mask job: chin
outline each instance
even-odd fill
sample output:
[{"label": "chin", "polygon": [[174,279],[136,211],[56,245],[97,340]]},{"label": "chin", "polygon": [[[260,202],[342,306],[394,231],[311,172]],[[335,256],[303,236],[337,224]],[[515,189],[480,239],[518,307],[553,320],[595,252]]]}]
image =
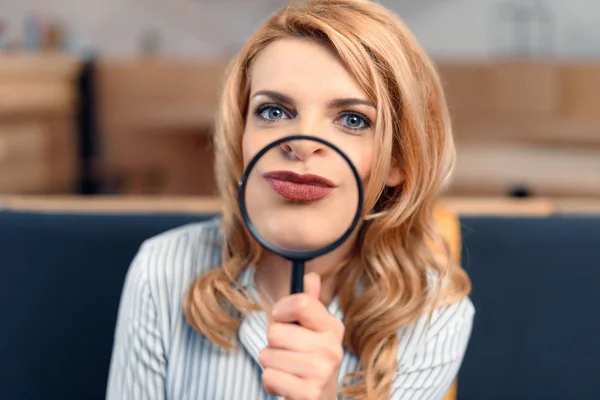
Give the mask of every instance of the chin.
[{"label": "chin", "polygon": [[285,249],[294,250],[316,250],[324,247],[338,239],[343,233],[343,229],[332,229],[331,225],[328,226],[326,219],[322,218],[311,218],[307,216],[278,216],[276,212],[273,213],[256,226],[264,238],[274,245]]}]

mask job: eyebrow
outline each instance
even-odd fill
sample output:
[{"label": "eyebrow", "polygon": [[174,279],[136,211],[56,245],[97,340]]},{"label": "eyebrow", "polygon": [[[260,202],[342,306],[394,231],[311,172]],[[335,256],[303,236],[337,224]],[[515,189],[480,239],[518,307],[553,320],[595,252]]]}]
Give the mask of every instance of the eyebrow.
[{"label": "eyebrow", "polygon": [[262,90],[255,92],[255,94],[251,97],[265,96],[279,102],[291,105],[295,105],[295,104],[294,100],[290,97],[281,93],[275,91],[267,90]]},{"label": "eyebrow", "polygon": [[344,99],[335,99],[328,103],[328,108],[341,108],[356,105],[362,105],[369,106],[373,108],[376,108],[375,104],[370,101],[361,99],[353,98],[348,98]]},{"label": "eyebrow", "polygon": [[[328,108],[340,108],[357,105],[363,105],[372,107],[376,108],[375,104],[369,100],[365,100],[356,98],[346,98],[342,99],[336,99],[332,100],[327,104]],[[279,102],[295,106],[294,100],[290,97],[286,95],[279,92],[268,90],[261,90],[254,93],[253,97],[261,96],[265,96]]]}]

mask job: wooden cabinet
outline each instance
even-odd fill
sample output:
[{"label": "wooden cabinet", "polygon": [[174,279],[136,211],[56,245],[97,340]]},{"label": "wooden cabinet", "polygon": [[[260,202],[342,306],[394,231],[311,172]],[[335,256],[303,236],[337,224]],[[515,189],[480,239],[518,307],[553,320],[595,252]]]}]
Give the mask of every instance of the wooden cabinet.
[{"label": "wooden cabinet", "polygon": [[518,191],[540,196],[569,196],[592,197],[600,196],[600,62],[560,62],[515,60],[505,61],[438,63],[451,112],[458,153],[457,166],[449,192],[453,195],[506,195]]},{"label": "wooden cabinet", "polygon": [[97,106],[100,153],[99,166],[108,185],[104,185],[108,192],[135,195],[208,195],[216,193],[213,166],[213,152],[210,144],[219,91],[226,63],[144,58],[127,60],[100,60],[96,69],[95,89],[97,96]]},{"label": "wooden cabinet", "polygon": [[77,88],[76,81],[81,66],[77,60],[58,55],[0,55],[0,193],[73,193],[76,189],[78,170],[77,154],[78,148],[76,121],[77,101]]}]

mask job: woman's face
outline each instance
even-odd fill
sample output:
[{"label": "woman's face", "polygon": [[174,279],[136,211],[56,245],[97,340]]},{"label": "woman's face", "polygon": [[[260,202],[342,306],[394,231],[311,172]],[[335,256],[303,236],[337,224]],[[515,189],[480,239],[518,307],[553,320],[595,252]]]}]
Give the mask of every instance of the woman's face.
[{"label": "woman's face", "polygon": [[[282,137],[295,134],[309,135],[324,139],[334,144],[348,156],[365,182],[370,174],[374,155],[374,139],[376,108],[332,51],[315,42],[301,39],[286,39],[274,42],[264,49],[253,62],[250,77],[250,98],[243,139],[243,156],[245,165],[266,145]],[[314,141],[293,141],[281,145],[269,151],[256,165],[247,183],[246,202],[250,217],[261,234],[274,244],[289,249],[316,249],[331,243],[345,232],[356,212],[357,196],[356,181],[347,163],[331,148]]]}]

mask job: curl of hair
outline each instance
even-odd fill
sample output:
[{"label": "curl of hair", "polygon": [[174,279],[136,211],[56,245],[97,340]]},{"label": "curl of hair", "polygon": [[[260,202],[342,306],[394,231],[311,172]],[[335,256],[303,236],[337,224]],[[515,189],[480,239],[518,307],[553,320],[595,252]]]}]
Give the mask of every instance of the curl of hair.
[{"label": "curl of hair", "polygon": [[[360,358],[360,371],[348,375],[340,393],[353,398],[370,400],[389,398],[397,365],[397,331],[436,307],[456,301],[470,293],[470,282],[465,272],[453,261],[448,244],[434,218],[435,203],[454,165],[455,153],[449,114],[439,77],[433,65],[409,30],[398,17],[381,6],[368,0],[309,0],[294,2],[273,15],[253,35],[230,65],[225,79],[214,138],[217,184],[223,201],[222,220],[222,266],[200,276],[188,290],[184,304],[185,317],[193,327],[213,342],[227,349],[233,349],[242,316],[259,308],[235,282],[241,272],[260,258],[261,248],[246,230],[237,207],[237,184],[243,172],[242,139],[249,95],[249,76],[254,58],[271,42],[285,38],[303,38],[317,41],[332,49],[377,107],[376,158],[365,199],[365,221],[361,228],[356,254],[338,270],[341,284],[338,289],[341,308],[345,313],[346,346]],[[399,166],[405,176],[402,185],[395,188],[385,188],[383,178],[392,165]],[[360,286],[365,288],[357,294],[355,288]]]}]

